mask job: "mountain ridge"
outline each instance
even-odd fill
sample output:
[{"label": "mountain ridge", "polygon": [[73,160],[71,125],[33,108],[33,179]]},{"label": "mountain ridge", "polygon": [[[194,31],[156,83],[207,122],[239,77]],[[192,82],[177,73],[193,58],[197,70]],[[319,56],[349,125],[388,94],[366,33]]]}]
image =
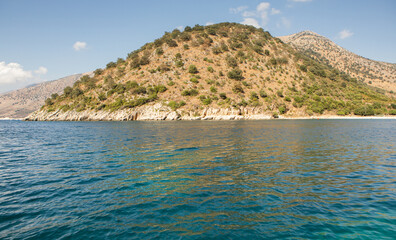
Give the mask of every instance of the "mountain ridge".
[{"label": "mountain ridge", "polygon": [[375,60],[358,55],[336,44],[328,38],[309,30],[285,36],[277,37],[284,42],[290,44],[297,49],[312,57],[341,71],[347,72],[347,73],[361,81],[373,86],[381,89],[388,93],[392,90],[392,94],[396,92],[396,64]]}]

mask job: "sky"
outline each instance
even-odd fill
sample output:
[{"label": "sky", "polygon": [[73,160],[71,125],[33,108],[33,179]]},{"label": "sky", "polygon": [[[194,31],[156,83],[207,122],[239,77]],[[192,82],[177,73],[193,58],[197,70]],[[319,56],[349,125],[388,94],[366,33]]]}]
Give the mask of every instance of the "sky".
[{"label": "sky", "polygon": [[274,1],[238,0],[147,0],[143,1],[133,0],[105,0],[62,0],[0,0],[0,94],[5,92],[43,81],[52,80],[78,73],[82,73],[105,67],[107,63],[120,57],[125,58],[127,54],[162,36],[165,31],[169,32],[176,28],[182,29],[186,26],[205,25],[222,22],[236,22],[261,27],[275,36],[289,35],[306,30],[311,30],[330,39],[339,45],[361,56],[375,60],[396,63],[396,0],[279,0]]}]

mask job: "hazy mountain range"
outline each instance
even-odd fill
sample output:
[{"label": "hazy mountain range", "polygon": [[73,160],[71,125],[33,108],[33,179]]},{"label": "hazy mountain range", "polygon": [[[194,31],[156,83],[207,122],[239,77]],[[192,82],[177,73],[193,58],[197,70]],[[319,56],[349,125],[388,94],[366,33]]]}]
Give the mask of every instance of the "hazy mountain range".
[{"label": "hazy mountain range", "polygon": [[377,61],[362,57],[339,46],[327,38],[311,31],[304,31],[302,32],[282,37],[278,37],[284,42],[290,44],[297,49],[314,58],[339,70],[347,73],[351,76],[372,86],[380,88],[387,92],[391,91],[396,92],[396,64]]},{"label": "hazy mountain range", "polygon": [[69,76],[57,80],[49,81],[37,84],[30,86],[17,90],[6,93],[0,95],[0,118],[23,118],[32,112],[40,108],[44,104],[45,100],[49,97],[54,93],[62,94],[64,88],[68,86],[72,86],[83,74],[77,74]]}]

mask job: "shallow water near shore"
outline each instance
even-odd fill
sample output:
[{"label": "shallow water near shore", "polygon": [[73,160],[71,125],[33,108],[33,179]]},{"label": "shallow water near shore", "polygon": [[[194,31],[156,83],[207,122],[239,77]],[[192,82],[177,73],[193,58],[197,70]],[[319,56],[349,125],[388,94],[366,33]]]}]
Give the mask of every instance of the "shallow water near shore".
[{"label": "shallow water near shore", "polygon": [[342,238],[373,239],[393,239],[396,233],[396,120],[264,120],[260,121],[192,121],[158,122],[42,122],[0,121],[0,239],[240,239],[338,239]]}]

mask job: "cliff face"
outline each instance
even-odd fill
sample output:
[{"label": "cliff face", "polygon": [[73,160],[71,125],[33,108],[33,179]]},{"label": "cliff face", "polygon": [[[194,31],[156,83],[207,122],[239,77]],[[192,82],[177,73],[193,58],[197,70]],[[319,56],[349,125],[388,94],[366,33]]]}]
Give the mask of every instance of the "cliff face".
[{"label": "cliff face", "polygon": [[351,76],[365,83],[382,89],[386,92],[392,91],[396,93],[396,64],[377,61],[365,58],[349,51],[337,45],[329,39],[311,31],[304,31],[302,32],[286,36],[279,37],[282,41],[291,45],[297,49],[305,53],[315,59],[331,66],[339,70],[347,73]]},{"label": "cliff face", "polygon": [[129,54],[126,59],[119,58],[116,62],[107,63],[106,68],[95,70],[93,76],[84,76],[71,87],[65,88],[63,94],[49,98],[45,102],[40,111],[28,116],[29,120],[115,120],[174,119],[176,115],[181,119],[208,118],[210,115],[213,119],[234,118],[267,118],[271,116],[312,116],[325,114],[340,115],[364,115],[393,114],[393,104],[395,100],[378,92],[359,81],[298,51],[261,29],[234,23],[222,23],[217,25],[188,27],[182,32],[175,30]]},{"label": "cliff face", "polygon": [[69,111],[65,112],[60,110],[52,112],[42,111],[38,111],[28,116],[25,120],[32,121],[123,121],[146,120],[231,120],[254,119],[256,120],[261,119],[270,119],[274,117],[265,112],[262,108],[244,107],[238,109],[232,108],[214,108],[210,107],[201,109],[200,111],[190,112],[184,112],[176,110],[175,111],[166,105],[157,102],[156,104],[143,106],[133,109],[125,109],[112,112],[110,111],[103,111],[87,110],[79,112],[75,111]]}]

